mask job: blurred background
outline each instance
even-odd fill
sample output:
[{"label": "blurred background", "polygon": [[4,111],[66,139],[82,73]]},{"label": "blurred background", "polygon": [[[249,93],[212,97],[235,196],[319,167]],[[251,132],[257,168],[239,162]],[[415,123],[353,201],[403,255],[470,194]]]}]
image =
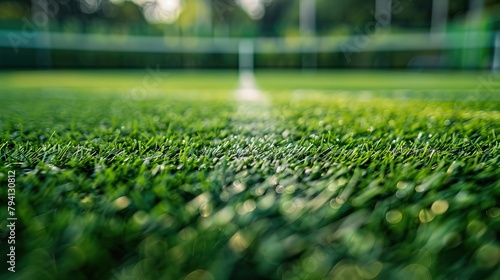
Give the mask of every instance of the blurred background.
[{"label": "blurred background", "polygon": [[156,65],[166,68],[220,68],[224,69],[247,68],[294,68],[311,69],[334,68],[467,69],[500,69],[500,0],[494,0],[301,0],[0,0],[0,67],[4,69],[21,68],[142,68],[148,65]]}]

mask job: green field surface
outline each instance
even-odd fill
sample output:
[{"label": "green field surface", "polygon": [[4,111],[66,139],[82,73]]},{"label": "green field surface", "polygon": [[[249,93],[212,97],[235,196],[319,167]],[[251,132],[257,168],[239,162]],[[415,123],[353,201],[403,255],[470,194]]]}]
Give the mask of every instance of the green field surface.
[{"label": "green field surface", "polygon": [[[247,101],[237,98],[238,76],[235,72],[183,72],[152,68],[136,71],[0,72],[0,228],[2,261],[10,251],[8,217],[15,217],[15,273],[10,272],[3,260],[0,279],[184,279],[188,280],[269,279],[500,279],[500,78],[487,73],[319,71],[315,72],[258,71],[255,76],[263,98]],[[9,170],[15,173],[15,197],[8,195]],[[10,200],[13,208],[12,214],[6,209]]]}]

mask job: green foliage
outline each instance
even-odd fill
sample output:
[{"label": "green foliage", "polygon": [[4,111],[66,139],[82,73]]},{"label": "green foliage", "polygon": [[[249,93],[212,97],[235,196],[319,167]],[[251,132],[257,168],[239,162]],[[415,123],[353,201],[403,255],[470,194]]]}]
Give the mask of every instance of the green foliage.
[{"label": "green foliage", "polygon": [[[500,103],[495,94],[474,96],[476,75],[435,74],[327,73],[312,75],[267,72],[257,74],[261,87],[269,90],[267,103],[236,101],[232,95],[237,78],[231,73],[168,73],[155,88],[147,88],[147,94],[135,99],[129,89],[140,85],[145,73],[69,72],[65,73],[4,73],[0,96],[0,159],[1,203],[5,206],[7,170],[15,170],[17,175],[17,273],[0,272],[2,279],[406,279],[494,279],[500,277],[500,245],[498,239],[500,228],[500,152]],[[2,208],[0,220],[4,231],[7,212]],[[0,252],[7,252],[3,241]]]}]

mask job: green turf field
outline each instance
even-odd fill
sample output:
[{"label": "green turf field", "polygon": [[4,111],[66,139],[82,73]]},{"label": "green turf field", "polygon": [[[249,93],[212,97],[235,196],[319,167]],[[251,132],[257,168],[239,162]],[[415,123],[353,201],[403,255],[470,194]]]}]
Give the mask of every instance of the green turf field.
[{"label": "green turf field", "polygon": [[[0,221],[3,237],[8,235],[8,201],[15,201],[16,274],[9,272],[3,261],[0,279],[183,279],[187,280],[258,279],[500,279],[500,79],[487,73],[322,72],[316,73],[258,71],[256,78],[265,98],[259,101],[246,101],[234,98],[239,76],[232,72],[185,72],[145,70],[133,71],[1,72],[0,77]],[[15,198],[9,199],[7,190],[9,171],[15,171]],[[0,244],[2,261],[10,249],[5,238]]]}]

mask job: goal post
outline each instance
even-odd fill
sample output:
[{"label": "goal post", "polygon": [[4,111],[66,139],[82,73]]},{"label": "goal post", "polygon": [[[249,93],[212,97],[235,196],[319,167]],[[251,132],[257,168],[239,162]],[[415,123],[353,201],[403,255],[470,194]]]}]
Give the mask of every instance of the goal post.
[{"label": "goal post", "polygon": [[252,39],[241,39],[239,42],[238,52],[239,70],[240,74],[244,72],[248,72],[253,73],[254,69],[254,43]]}]

